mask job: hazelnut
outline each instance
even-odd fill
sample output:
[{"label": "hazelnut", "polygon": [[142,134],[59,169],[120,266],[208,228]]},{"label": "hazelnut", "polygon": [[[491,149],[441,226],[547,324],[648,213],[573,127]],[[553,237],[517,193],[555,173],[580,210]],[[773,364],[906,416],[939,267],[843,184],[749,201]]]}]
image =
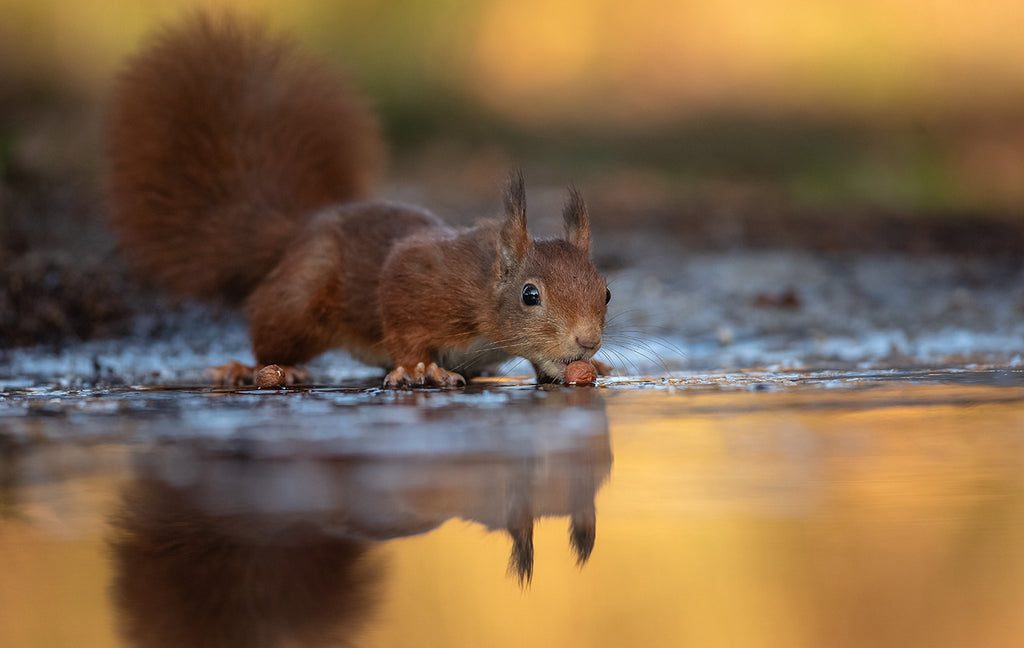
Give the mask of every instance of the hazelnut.
[{"label": "hazelnut", "polygon": [[596,381],[597,375],[596,369],[590,362],[581,360],[570,363],[566,368],[564,374],[564,382],[567,384],[592,384]]},{"label": "hazelnut", "polygon": [[264,367],[257,371],[255,375],[255,385],[259,389],[283,388],[286,384],[286,373],[279,365],[273,364]]}]

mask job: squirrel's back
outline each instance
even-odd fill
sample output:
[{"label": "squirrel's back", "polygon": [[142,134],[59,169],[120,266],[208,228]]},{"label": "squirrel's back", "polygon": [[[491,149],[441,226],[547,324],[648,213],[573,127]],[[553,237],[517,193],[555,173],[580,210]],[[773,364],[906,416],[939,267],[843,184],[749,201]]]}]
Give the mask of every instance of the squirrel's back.
[{"label": "squirrel's back", "polygon": [[179,294],[234,299],[245,297],[279,260],[289,240],[310,212],[321,206],[365,197],[373,188],[383,160],[383,148],[375,119],[364,102],[332,72],[297,54],[289,41],[271,36],[260,26],[233,17],[196,14],[156,35],[130,62],[117,81],[109,113],[108,138],[110,219],[124,249],[140,271]]}]

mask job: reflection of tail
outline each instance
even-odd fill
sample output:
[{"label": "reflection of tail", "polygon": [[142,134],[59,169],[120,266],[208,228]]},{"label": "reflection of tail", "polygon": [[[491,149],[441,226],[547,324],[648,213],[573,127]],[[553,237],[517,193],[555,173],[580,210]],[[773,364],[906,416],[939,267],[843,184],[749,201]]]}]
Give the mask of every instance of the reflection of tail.
[{"label": "reflection of tail", "polygon": [[122,630],[129,645],[161,648],[243,646],[260,648],[291,645],[314,646],[336,645],[360,626],[371,607],[371,585],[377,578],[376,566],[367,561],[367,543],[326,535],[310,523],[288,521],[268,527],[239,515],[214,515],[201,509],[187,493],[155,480],[142,479],[132,483],[113,522],[114,536],[111,542],[115,572],[112,593],[122,617]]}]

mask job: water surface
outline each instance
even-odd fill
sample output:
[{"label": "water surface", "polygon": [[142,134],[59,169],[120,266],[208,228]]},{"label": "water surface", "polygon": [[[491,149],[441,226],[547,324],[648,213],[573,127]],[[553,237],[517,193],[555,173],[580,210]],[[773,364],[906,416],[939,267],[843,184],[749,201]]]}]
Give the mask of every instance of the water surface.
[{"label": "water surface", "polygon": [[949,368],[933,371],[688,373],[665,379],[609,379],[594,388],[537,388],[516,379],[495,380],[461,392],[385,392],[358,381],[342,386],[271,392],[204,388],[4,386],[0,408],[0,646],[461,646],[582,645],[762,646],[1018,646],[1024,630],[1024,370]]}]

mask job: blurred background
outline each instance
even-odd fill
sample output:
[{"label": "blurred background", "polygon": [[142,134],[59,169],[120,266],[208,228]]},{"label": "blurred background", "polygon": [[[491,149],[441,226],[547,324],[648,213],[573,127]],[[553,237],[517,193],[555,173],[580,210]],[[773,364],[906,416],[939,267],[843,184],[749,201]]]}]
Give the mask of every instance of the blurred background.
[{"label": "blurred background", "polygon": [[[383,113],[398,155],[442,139],[468,146],[496,146],[578,168],[580,174],[624,165],[673,174],[679,180],[699,183],[710,178],[779,183],[791,199],[816,203],[855,200],[899,207],[1020,209],[1024,200],[1024,48],[1017,29],[1024,21],[1024,6],[1010,0],[980,0],[976,2],[857,0],[775,0],[695,2],[671,0],[639,0],[627,5],[609,0],[438,0],[428,3],[396,0],[200,2],[2,0],[3,158],[31,156],[34,136],[18,107],[33,114],[61,96],[74,103],[80,116],[92,116],[120,62],[156,26],[195,6],[229,7],[266,18],[317,53],[341,63],[373,97]],[[95,162],[95,148],[66,152],[81,162]]]},{"label": "blurred background", "polygon": [[[692,247],[797,246],[1019,254],[1024,248],[1017,226],[1024,217],[1024,38],[1024,5],[1010,0],[840,0],[824,3],[807,0],[634,0],[434,0],[428,3],[397,0],[201,2],[0,0],[0,232],[6,284],[0,302],[0,347],[70,334],[80,338],[107,333],[101,322],[119,322],[121,305],[87,295],[92,290],[131,292],[102,267],[112,248],[99,222],[103,100],[121,61],[158,25],[196,6],[234,9],[265,18],[279,31],[291,32],[306,49],[339,64],[367,91],[381,113],[392,151],[386,194],[417,201],[467,220],[496,205],[496,186],[509,164],[520,163],[537,186],[581,184],[604,230],[647,228],[671,232]],[[39,308],[39,295],[60,285],[61,305]],[[43,249],[74,252],[39,257]]]}]

